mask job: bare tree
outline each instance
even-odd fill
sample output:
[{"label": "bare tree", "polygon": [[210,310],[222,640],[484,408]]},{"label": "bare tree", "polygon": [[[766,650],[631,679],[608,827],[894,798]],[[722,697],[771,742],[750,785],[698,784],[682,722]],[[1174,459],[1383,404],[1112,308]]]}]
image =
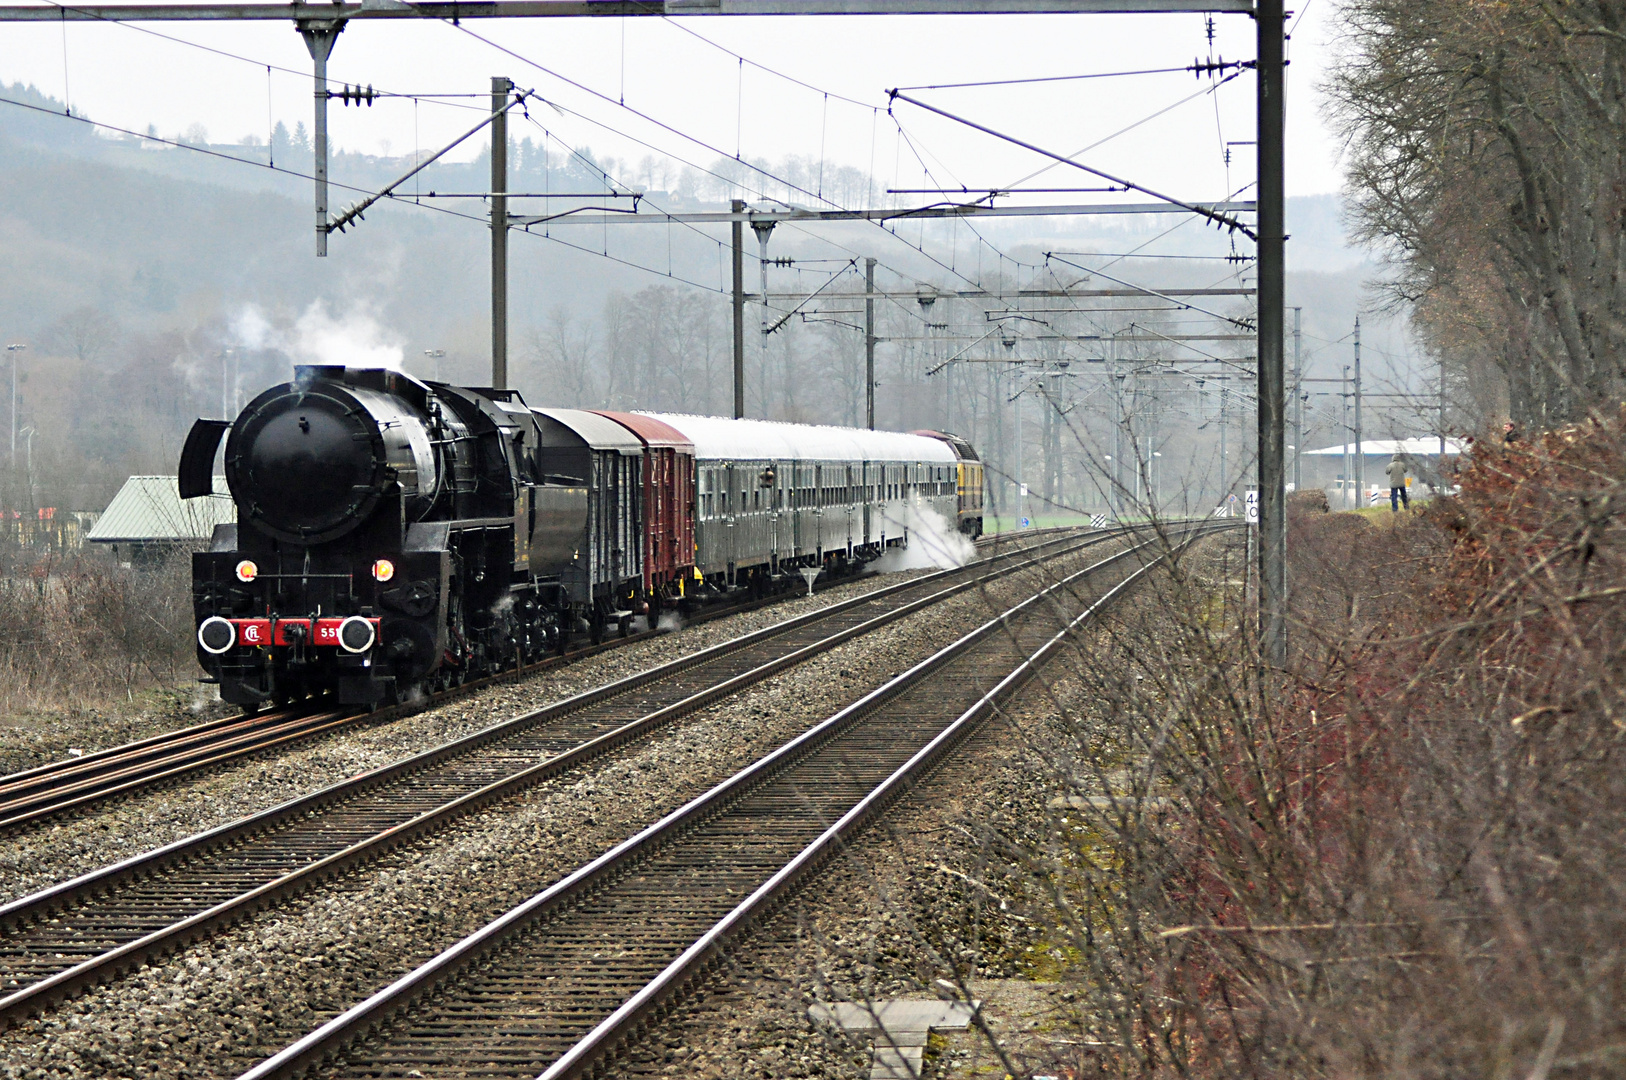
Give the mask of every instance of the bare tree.
[{"label": "bare tree", "polygon": [[1460,368],[1484,363],[1500,371],[1514,418],[1536,426],[1562,423],[1619,398],[1626,383],[1626,230],[1626,184],[1626,7],[1615,0],[1485,6],[1460,0],[1358,0],[1344,9],[1351,54],[1330,84],[1337,115],[1353,148],[1351,183],[1359,232],[1394,253],[1394,294],[1419,302],[1419,322],[1433,345]]}]

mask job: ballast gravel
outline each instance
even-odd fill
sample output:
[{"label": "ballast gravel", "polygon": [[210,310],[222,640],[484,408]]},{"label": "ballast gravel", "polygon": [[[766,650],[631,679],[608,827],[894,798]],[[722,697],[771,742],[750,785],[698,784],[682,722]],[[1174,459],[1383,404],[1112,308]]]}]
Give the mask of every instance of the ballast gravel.
[{"label": "ballast gravel", "polygon": [[150,790],[94,808],[82,815],[53,820],[0,838],[0,903],[27,895],[95,869],[237,819],[592,688],[875,589],[920,576],[928,571],[913,571],[892,575],[874,575],[757,610],[719,618],[591,656],[520,682],[488,687],[429,710],[391,720],[358,725],[285,751],[203,772],[165,790]]},{"label": "ballast gravel", "polygon": [[[0,1034],[0,1077],[231,1077],[399,976],[643,826],[703,791],[989,617],[1027,591],[1015,580],[953,598],[799,666],[610,756],[537,786],[326,886],[148,966]],[[313,761],[342,772],[406,752],[381,749],[377,732],[368,747],[308,750],[301,763],[267,762],[259,774],[302,790],[310,786]],[[582,688],[638,665],[630,647],[603,658],[616,668],[589,678],[580,665],[567,671]],[[506,697],[473,720],[447,720],[482,727],[498,707],[517,712],[524,686],[492,692]],[[216,798],[231,799],[234,815],[245,809],[234,788],[214,777]],[[736,625],[713,628],[719,639],[744,631]],[[671,645],[643,661],[670,659]],[[467,711],[470,703],[457,703],[439,712]],[[456,733],[437,729],[429,745]],[[776,607],[772,619],[796,612]]]}]

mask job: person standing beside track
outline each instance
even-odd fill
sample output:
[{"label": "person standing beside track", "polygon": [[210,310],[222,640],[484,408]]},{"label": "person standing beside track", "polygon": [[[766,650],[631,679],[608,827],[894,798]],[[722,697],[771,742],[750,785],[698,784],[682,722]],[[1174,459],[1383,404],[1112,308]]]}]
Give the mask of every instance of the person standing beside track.
[{"label": "person standing beside track", "polygon": [[1396,451],[1386,469],[1390,485],[1391,511],[1398,512],[1403,503],[1409,510],[1409,495],[1406,483],[1407,468],[1401,454]]}]

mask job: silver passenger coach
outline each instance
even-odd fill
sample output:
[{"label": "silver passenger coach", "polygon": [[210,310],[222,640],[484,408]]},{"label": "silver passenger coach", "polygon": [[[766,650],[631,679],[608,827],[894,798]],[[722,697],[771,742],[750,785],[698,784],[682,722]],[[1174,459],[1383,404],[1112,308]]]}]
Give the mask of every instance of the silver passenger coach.
[{"label": "silver passenger coach", "polygon": [[708,577],[764,568],[771,573],[780,569],[873,558],[888,547],[905,544],[911,530],[921,527],[925,510],[952,530],[956,517],[956,457],[951,447],[940,440],[901,433],[696,416],[649,413],[687,436],[694,443],[696,470],[696,569]]}]

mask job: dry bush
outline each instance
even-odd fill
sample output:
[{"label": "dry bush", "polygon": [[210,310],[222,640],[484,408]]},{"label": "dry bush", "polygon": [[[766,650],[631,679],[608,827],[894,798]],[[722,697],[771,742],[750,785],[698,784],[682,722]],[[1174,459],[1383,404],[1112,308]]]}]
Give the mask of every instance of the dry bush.
[{"label": "dry bush", "polygon": [[0,578],[0,714],[43,711],[128,698],[143,688],[173,685],[194,674],[189,555],[180,553],[149,567],[128,568],[87,554],[14,559],[8,575]]},{"label": "dry bush", "polygon": [[1236,551],[1183,561],[1081,642],[1070,675],[1084,687],[1053,732],[1030,732],[1041,782],[1072,796],[1037,846],[982,823],[1038,925],[1072,1001],[1057,1048],[1023,1066],[1061,1076],[1614,1076],[1626,1063],[1626,774],[1623,769],[1626,602],[1622,423],[1612,421],[1476,453],[1462,475],[1462,495],[1399,516],[1295,515],[1292,526],[1295,653],[1290,672],[1264,670],[1238,600]]}]

